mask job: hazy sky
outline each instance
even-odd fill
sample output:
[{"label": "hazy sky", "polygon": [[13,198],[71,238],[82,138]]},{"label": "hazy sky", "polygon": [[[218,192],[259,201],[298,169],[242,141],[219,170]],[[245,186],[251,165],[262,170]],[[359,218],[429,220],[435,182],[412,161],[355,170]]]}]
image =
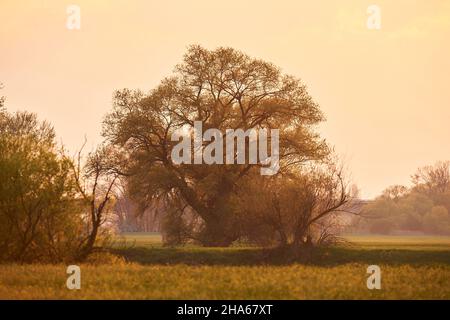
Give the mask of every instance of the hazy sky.
[{"label": "hazy sky", "polygon": [[[0,93],[7,96],[7,109],[32,111],[53,123],[59,136],[71,151],[82,145],[84,134],[92,145],[100,141],[101,120],[110,108],[113,90],[126,87],[147,90],[152,88],[164,77],[170,74],[189,44],[199,44],[211,49],[220,46],[230,46],[278,65],[286,72],[301,78],[326,115],[328,120],[320,128],[321,132],[346,160],[354,181],[360,186],[364,197],[373,197],[390,184],[408,184],[410,175],[419,166],[450,158],[450,0],[394,0],[302,1],[298,0],[244,1],[185,0],[175,1],[92,0],[50,1],[0,0],[0,81],[6,86]],[[81,9],[81,30],[68,30],[66,7],[76,3]],[[381,30],[369,30],[366,25],[368,16],[367,7],[375,3],[381,10]]]}]

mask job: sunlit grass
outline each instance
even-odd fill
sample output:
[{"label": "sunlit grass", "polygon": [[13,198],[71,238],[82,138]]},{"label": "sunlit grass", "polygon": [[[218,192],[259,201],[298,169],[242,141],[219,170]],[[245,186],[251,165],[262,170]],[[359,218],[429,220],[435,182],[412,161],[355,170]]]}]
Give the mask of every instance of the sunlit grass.
[{"label": "sunlit grass", "polygon": [[80,290],[69,290],[65,287],[66,275],[64,266],[46,266],[42,265],[24,266],[0,266],[0,298],[17,299],[232,299],[397,299],[450,299],[450,265],[423,266],[415,266],[403,265],[399,266],[381,265],[382,275],[382,289],[371,291],[366,288],[366,264],[347,264],[329,268],[325,267],[295,265],[285,266],[200,266],[173,265],[169,266],[158,265],[146,266],[134,264],[112,266],[108,265],[95,266],[82,264],[82,286]]},{"label": "sunlit grass", "polygon": [[[95,265],[91,264],[81,265],[81,290],[68,290],[65,285],[67,277],[65,265],[0,265],[0,298],[5,299],[450,299],[450,238],[432,237],[389,237],[359,236],[348,237],[352,245],[320,250],[311,265],[277,263],[265,260],[265,251],[258,248],[246,247],[216,248],[206,248],[190,245],[185,247],[171,248],[162,247],[160,234],[127,234],[122,237],[116,253],[125,257],[126,262],[120,259]],[[370,263],[380,265],[382,273],[382,290],[367,290],[367,267]]]},{"label": "sunlit grass", "polygon": [[344,237],[359,248],[387,248],[418,250],[450,250],[450,237],[446,236],[405,236],[385,235],[381,236],[367,235],[351,235]]}]

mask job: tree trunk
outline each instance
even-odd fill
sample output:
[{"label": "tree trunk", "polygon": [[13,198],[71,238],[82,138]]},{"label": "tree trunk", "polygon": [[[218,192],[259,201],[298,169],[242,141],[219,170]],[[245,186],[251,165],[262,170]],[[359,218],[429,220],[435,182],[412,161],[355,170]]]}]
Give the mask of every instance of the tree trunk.
[{"label": "tree trunk", "polygon": [[91,233],[89,235],[87,242],[81,249],[79,254],[78,255],[76,260],[81,261],[85,260],[92,252],[94,248],[96,238],[97,238],[98,231],[100,224],[100,220],[93,222]]},{"label": "tree trunk", "polygon": [[222,217],[212,216],[206,220],[203,230],[199,234],[199,240],[203,246],[208,247],[228,247],[238,238],[238,234],[236,228],[234,228],[233,224],[228,217]]}]

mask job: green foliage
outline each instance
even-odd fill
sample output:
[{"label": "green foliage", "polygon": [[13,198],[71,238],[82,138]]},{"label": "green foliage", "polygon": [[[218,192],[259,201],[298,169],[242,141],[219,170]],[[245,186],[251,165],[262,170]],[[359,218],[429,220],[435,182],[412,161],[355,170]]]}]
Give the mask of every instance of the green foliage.
[{"label": "green foliage", "polygon": [[81,224],[80,217],[74,213],[78,204],[73,199],[73,185],[70,173],[70,162],[57,151],[54,141],[54,131],[46,122],[40,123],[34,114],[23,112],[14,114],[5,113],[0,126],[0,261],[10,260],[22,262],[41,261],[49,261],[54,262],[66,259],[71,259],[76,249],[76,242]]}]

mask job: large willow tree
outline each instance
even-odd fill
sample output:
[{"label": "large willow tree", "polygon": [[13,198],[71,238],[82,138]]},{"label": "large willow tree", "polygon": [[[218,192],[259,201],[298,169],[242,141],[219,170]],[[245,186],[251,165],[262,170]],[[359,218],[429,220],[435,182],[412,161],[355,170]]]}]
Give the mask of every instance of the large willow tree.
[{"label": "large willow tree", "polygon": [[312,99],[299,79],[284,74],[273,64],[254,58],[231,48],[221,48],[211,51],[198,46],[190,46],[181,64],[176,66],[173,76],[165,79],[154,89],[147,94],[127,89],[115,93],[113,110],[106,118],[104,124],[104,134],[111,144],[115,145],[124,157],[121,170],[128,177],[127,184],[130,195],[144,208],[152,204],[156,199],[163,200],[166,207],[178,211],[180,215],[187,211],[198,222],[189,235],[207,246],[227,246],[239,236],[236,215],[229,199],[238,189],[243,177],[250,177],[260,173],[260,164],[225,165],[187,164],[175,165],[171,158],[171,150],[176,143],[171,140],[172,134],[181,128],[188,131],[194,126],[194,121],[202,121],[204,131],[210,128],[217,128],[225,135],[226,129],[279,129],[280,167],[279,174],[287,171],[292,167],[307,161],[320,159],[327,155],[328,149],[325,143],[313,129],[324,118],[318,106]]}]

